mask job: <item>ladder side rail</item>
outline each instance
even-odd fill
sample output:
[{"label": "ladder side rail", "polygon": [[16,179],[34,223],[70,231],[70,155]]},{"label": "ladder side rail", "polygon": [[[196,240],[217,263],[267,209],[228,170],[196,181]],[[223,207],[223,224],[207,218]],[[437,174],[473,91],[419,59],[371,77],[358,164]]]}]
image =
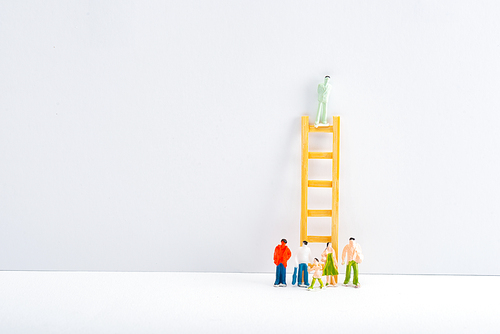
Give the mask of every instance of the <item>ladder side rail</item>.
[{"label": "ladder side rail", "polygon": [[301,184],[301,210],[300,233],[300,245],[302,245],[302,241],[307,240],[307,220],[308,212],[307,208],[308,186],[308,171],[309,149],[309,129],[310,129],[308,116],[302,116],[302,129],[301,133],[302,152],[302,161]]},{"label": "ladder side rail", "polygon": [[[340,116],[334,116],[332,125],[333,129],[333,141],[332,164],[332,242],[332,246],[335,250],[337,261],[339,260],[339,247],[338,243],[339,223],[339,170],[340,148]],[[338,277],[335,275],[335,282],[337,282]]]}]

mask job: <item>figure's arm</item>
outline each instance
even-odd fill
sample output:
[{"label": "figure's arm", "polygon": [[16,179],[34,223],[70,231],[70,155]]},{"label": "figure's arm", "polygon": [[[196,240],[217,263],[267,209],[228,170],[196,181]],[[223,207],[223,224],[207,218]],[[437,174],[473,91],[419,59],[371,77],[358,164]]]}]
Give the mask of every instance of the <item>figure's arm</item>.
[{"label": "figure's arm", "polygon": [[[355,251],[359,257],[360,258],[360,262],[359,262],[355,261],[358,263],[361,263],[362,260],[363,262],[364,257],[362,253],[361,247],[357,243],[355,250]],[[357,258],[356,256],[355,259]]]},{"label": "figure's arm", "polygon": [[291,252],[289,248],[287,247],[285,251],[285,256],[287,262],[289,260],[291,256]]},{"label": "figure's arm", "polygon": [[326,262],[327,255],[327,251],[326,250],[322,252],[321,257],[321,262]]},{"label": "figure's arm", "polygon": [[345,261],[345,259],[347,251],[347,247],[348,246],[344,247],[342,254],[342,265],[344,265]]},{"label": "figure's arm", "polygon": [[338,263],[336,257],[336,253],[334,249],[332,256],[335,264],[335,267],[339,268],[338,267]]},{"label": "figure's arm", "polygon": [[325,90],[322,95],[322,102],[326,102],[326,101],[328,97],[328,92]]},{"label": "figure's arm", "polygon": [[327,85],[324,89],[322,96],[322,97],[323,102],[327,102],[325,101],[327,100],[331,90],[331,86],[329,85]]}]

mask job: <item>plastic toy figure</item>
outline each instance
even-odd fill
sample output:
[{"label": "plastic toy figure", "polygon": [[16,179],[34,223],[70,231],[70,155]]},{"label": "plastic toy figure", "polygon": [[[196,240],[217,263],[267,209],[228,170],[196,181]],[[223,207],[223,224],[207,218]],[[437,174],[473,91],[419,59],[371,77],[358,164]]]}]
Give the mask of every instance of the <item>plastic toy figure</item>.
[{"label": "plastic toy figure", "polygon": [[335,251],[332,246],[330,242],[328,242],[325,249],[321,255],[322,259],[321,261],[325,263],[323,273],[326,277],[326,286],[337,286],[333,276],[338,275],[338,263],[336,257]]},{"label": "plastic toy figure", "polygon": [[355,242],[355,238],[351,237],[348,244],[344,248],[342,254],[342,265],[344,265],[346,256],[347,254],[347,259],[346,274],[345,279],[343,285],[347,286],[350,280],[351,272],[351,267],[354,272],[353,279],[353,283],[356,289],[360,287],[358,279],[358,264],[362,262],[364,257],[363,256],[361,248],[359,244]]},{"label": "plastic toy figure", "polygon": [[325,76],[324,82],[318,85],[318,102],[319,102],[317,111],[317,115],[315,123],[315,127],[322,126],[329,126],[329,123],[327,121],[327,104],[329,96],[332,86],[328,83],[330,78],[329,76]]},{"label": "plastic toy figure", "polygon": [[313,264],[313,266],[309,269],[309,273],[314,272],[312,277],[313,277],[312,283],[311,284],[308,289],[312,290],[317,279],[319,280],[320,285],[320,289],[324,288],[323,287],[323,283],[321,279],[322,275],[322,267],[318,259],[316,258],[315,257]]},{"label": "plastic toy figure", "polygon": [[276,279],[273,287],[286,287],[286,270],[287,262],[291,256],[291,252],[287,245],[287,239],[281,239],[281,245],[276,246],[274,254],[274,262],[277,266],[276,271]]},{"label": "plastic toy figure", "polygon": [[295,265],[294,270],[292,278],[292,285],[295,285],[297,281],[297,274],[298,268],[296,263],[296,267]]},{"label": "plastic toy figure", "polygon": [[[295,258],[296,263],[298,266],[298,287],[305,287],[309,286],[308,279],[308,263],[312,263],[312,254],[307,241],[303,241],[303,246],[299,248],[298,253]],[[295,277],[295,270],[294,272],[294,279]],[[291,284],[295,284],[294,282]]]}]

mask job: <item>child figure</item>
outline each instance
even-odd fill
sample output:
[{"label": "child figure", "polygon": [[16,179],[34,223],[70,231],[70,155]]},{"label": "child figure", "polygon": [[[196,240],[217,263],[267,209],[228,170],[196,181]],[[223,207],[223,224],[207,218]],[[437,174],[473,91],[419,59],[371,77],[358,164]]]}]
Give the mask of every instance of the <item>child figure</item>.
[{"label": "child figure", "polygon": [[312,268],[309,268],[309,273],[310,273],[314,272],[313,277],[312,275],[313,279],[312,282],[308,289],[313,289],[315,282],[318,278],[320,285],[320,289],[324,288],[323,287],[323,283],[321,279],[322,275],[322,268],[318,258],[315,258],[313,264]]},{"label": "child figure", "polygon": [[335,287],[336,283],[334,277],[336,275],[338,275],[338,263],[336,257],[335,251],[332,246],[330,242],[328,242],[325,249],[321,255],[322,260],[325,264],[324,266],[323,273],[326,277],[326,286],[331,286]]}]

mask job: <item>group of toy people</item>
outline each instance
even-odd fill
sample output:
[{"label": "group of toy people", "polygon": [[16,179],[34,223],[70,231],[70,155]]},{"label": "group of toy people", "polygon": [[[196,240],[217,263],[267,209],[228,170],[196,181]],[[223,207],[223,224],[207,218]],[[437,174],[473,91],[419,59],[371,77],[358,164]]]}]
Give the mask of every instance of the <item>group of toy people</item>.
[{"label": "group of toy people", "polygon": [[[292,286],[296,283],[300,287],[306,287],[312,290],[318,279],[321,290],[324,285],[322,280],[322,276],[326,277],[325,286],[337,286],[334,276],[339,274],[338,269],[338,264],[335,252],[329,241],[321,255],[321,261],[317,258],[312,259],[312,253],[307,241],[303,241],[303,245],[299,249],[295,258],[296,264],[293,275]],[[353,278],[353,282],[355,289],[360,287],[358,279],[358,264],[362,262],[363,256],[360,245],[355,242],[355,238],[351,237],[348,244],[344,248],[342,254],[342,266],[347,262],[345,279],[343,285],[348,286],[351,275],[351,268],[354,273]],[[280,244],[275,248],[274,257],[274,262],[277,266],[276,271],[276,279],[274,285],[276,287],[286,287],[286,271],[287,263],[291,256],[291,252],[287,245],[287,239],[282,239]],[[313,280],[309,286],[308,274],[312,274]]]}]

